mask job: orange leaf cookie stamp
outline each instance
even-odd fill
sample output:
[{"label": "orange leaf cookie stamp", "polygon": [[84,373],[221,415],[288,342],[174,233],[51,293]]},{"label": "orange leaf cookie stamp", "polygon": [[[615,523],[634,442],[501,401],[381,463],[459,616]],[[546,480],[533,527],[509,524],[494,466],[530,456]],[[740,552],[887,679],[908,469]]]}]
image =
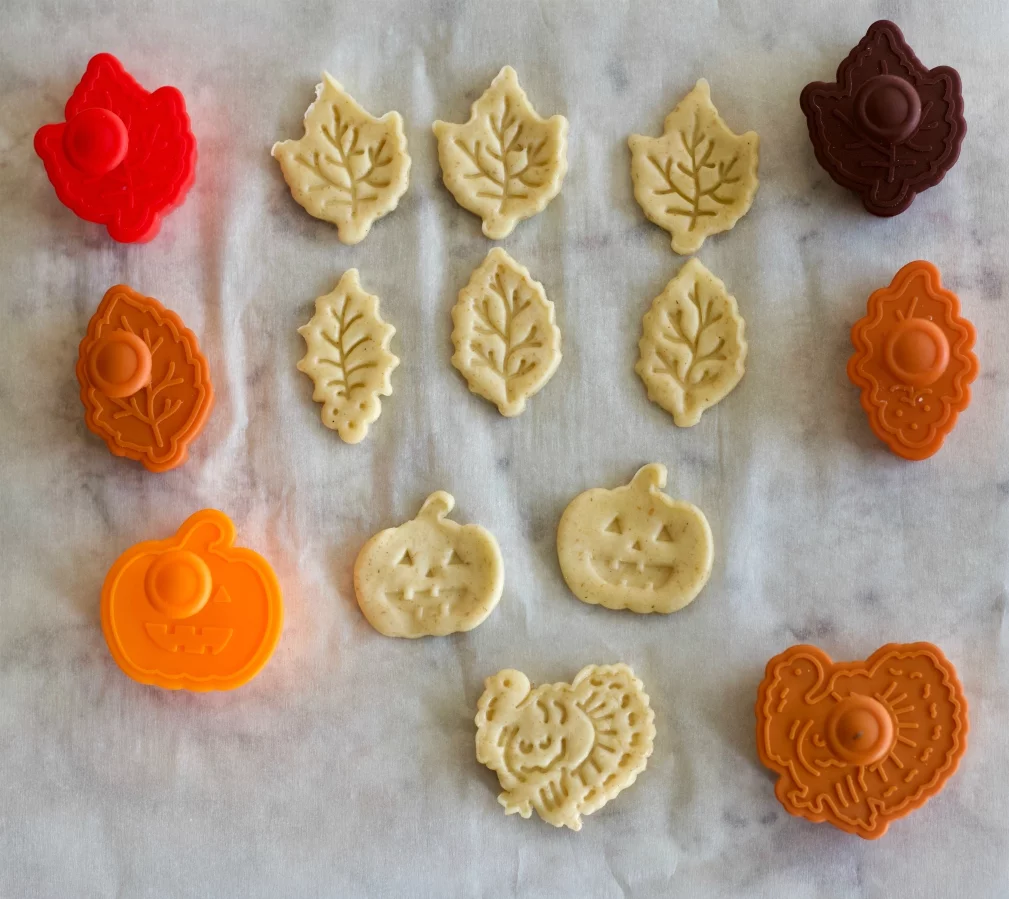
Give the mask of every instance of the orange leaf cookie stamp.
[{"label": "orange leaf cookie stamp", "polygon": [[557,827],[581,828],[581,816],[593,813],[634,783],[652,753],[655,734],[654,715],[642,683],[626,664],[585,666],[571,683],[546,684],[534,688],[524,673],[510,668],[486,679],[485,690],[478,703],[476,749],[477,760],[497,773],[503,791],[498,798],[507,815],[518,814],[528,819],[534,809],[541,819]]},{"label": "orange leaf cookie stamp", "polygon": [[774,792],[788,812],[815,822],[827,822],[849,833],[871,840],[884,835],[890,823],[917,809],[942,789],[966,750],[968,705],[955,670],[936,645],[921,643],[884,645],[864,661],[834,663],[819,647],[796,645],[768,661],[756,704],[758,753],[763,764],[780,775]]},{"label": "orange leaf cookie stamp", "polygon": [[851,338],[855,351],[847,366],[848,378],[861,390],[860,401],[873,431],[895,454],[910,460],[922,460],[936,453],[971,400],[969,385],[978,374],[978,360],[972,350],[977,336],[973,324],[961,316],[958,297],[942,286],[938,269],[929,262],[918,260],[903,266],[888,287],[874,291],[868,299],[867,314],[852,327]]},{"label": "orange leaf cookie stamp", "polygon": [[258,674],[273,653],[282,630],[283,606],[280,586],[270,564],[255,551],[234,546],[236,534],[232,521],[220,511],[207,508],[190,516],[171,539],[137,543],[118,558],[108,573],[102,590],[101,609],[102,627],[110,652],[121,669],[135,681],[168,689],[185,689],[193,691],[228,690],[241,686]]},{"label": "orange leaf cookie stamp", "polygon": [[185,326],[179,316],[151,297],[145,297],[123,284],[109,288],[90,321],[87,332],[80,344],[76,371],[86,412],[86,426],[105,441],[111,453],[140,462],[151,472],[163,472],[181,465],[187,458],[188,445],[197,437],[210,411],[214,397],[207,361],[200,351],[195,334]]}]

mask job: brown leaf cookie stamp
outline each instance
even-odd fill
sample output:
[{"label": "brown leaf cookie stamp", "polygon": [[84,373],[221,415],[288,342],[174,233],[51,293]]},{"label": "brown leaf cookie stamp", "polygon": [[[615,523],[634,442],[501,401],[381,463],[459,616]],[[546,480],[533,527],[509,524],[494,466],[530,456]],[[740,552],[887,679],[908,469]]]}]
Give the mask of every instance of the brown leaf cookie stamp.
[{"label": "brown leaf cookie stamp", "polygon": [[211,408],[214,396],[206,358],[201,354],[196,338],[179,317],[155,299],[141,295],[124,284],[109,288],[91,319],[86,334],[80,344],[76,371],[89,429],[104,440],[113,454],[139,461],[150,471],[161,472],[174,468],[186,461],[188,444],[200,433]]},{"label": "brown leaf cookie stamp", "polygon": [[955,670],[936,645],[921,643],[884,645],[864,661],[834,663],[819,647],[796,645],[768,661],[756,704],[758,754],[763,764],[778,774],[775,794],[789,813],[816,822],[827,822],[849,833],[871,840],[883,835],[891,822],[917,809],[942,789],[966,750],[968,705]]},{"label": "brown leaf cookie stamp", "polygon": [[956,161],[966,131],[960,77],[954,69],[946,66],[928,69],[919,61],[894,22],[877,21],[838,68],[835,83],[812,82],[802,90],[800,102],[818,162],[837,183],[859,194],[866,209],[876,216],[895,216],[908,208],[918,193],[939,183]]}]

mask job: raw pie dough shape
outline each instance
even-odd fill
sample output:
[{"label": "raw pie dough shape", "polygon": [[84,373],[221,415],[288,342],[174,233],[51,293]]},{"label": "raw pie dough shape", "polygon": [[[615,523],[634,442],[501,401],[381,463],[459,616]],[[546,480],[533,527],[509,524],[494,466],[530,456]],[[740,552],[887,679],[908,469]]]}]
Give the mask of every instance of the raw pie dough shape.
[{"label": "raw pie dough shape", "polygon": [[413,638],[430,635],[441,636],[473,629],[483,622],[498,603],[503,589],[503,563],[497,542],[490,532],[476,524],[461,525],[445,517],[454,508],[454,498],[446,492],[438,490],[427,498],[416,518],[376,534],[364,545],[357,558],[354,571],[355,592],[361,610],[374,628],[385,636]]},{"label": "raw pie dough shape", "polygon": [[734,297],[728,294],[724,283],[695,258],[688,261],[654,301],[643,319],[643,333],[639,343],[639,360],[634,368],[647,388],[648,398],[669,412],[678,426],[689,427],[698,423],[703,412],[730,393],[743,376],[748,347],[744,335],[745,324]]},{"label": "raw pie dough shape", "polygon": [[567,585],[580,600],[617,610],[624,609],[639,613],[668,613],[680,610],[697,596],[709,579],[713,562],[713,537],[703,512],[688,501],[674,500],[662,492],[667,480],[666,466],[654,462],[639,469],[630,484],[610,490],[596,487],[580,494],[567,506],[558,525],[557,546],[559,562]]},{"label": "raw pie dough shape", "polygon": [[665,119],[663,134],[657,138],[634,134],[628,140],[632,154],[631,171],[635,197],[648,219],[671,233],[673,251],[685,255],[697,252],[707,236],[731,229],[750,208],[758,187],[759,137],[753,130],[737,136],[730,130],[711,101],[709,83],[702,78]]},{"label": "raw pie dough shape", "polygon": [[525,409],[526,399],[540,390],[552,376],[561,361],[560,332],[555,324],[554,305],[546,297],[542,284],[532,279],[528,270],[500,248],[494,248],[472,275],[468,283],[460,292],[452,313],[454,327],[451,338],[456,349],[451,362],[466,378],[471,391],[496,404],[500,413],[507,417],[517,416]]},{"label": "raw pie dough shape", "polygon": [[476,753],[478,761],[496,772],[503,791],[497,799],[509,815],[516,813],[527,819],[534,808],[541,819],[557,827],[581,828],[581,815],[593,813],[634,782],[652,752],[655,733],[654,716],[642,683],[626,664],[600,666],[590,665],[581,670],[570,685],[561,682],[532,688],[525,674],[509,668],[486,680],[477,715]]},{"label": "raw pie dough shape", "polygon": [[381,118],[375,118],[360,106],[330,74],[323,73],[323,82],[316,87],[317,98],[307,110],[304,119],[305,135],[300,139],[274,143],[271,153],[279,162],[294,199],[312,216],[336,224],[339,238],[345,244],[356,244],[365,238],[376,220],[394,210],[408,186],[411,159],[408,154],[402,119],[397,111],[388,112]]},{"label": "raw pie dough shape", "polygon": [[480,98],[472,104],[470,118],[464,125],[436,121],[432,128],[438,141],[439,157],[445,185],[460,205],[483,219],[482,231],[488,239],[502,239],[511,233],[517,223],[542,211],[559,192],[567,169],[567,120],[559,114],[545,120],[531,106],[513,68],[505,66]]},{"label": "raw pie dough shape", "polygon": [[298,369],[311,377],[315,385],[313,400],[324,404],[321,415],[324,425],[336,431],[344,441],[351,444],[359,442],[366,436],[369,427],[381,414],[380,396],[392,395],[391,373],[401,361],[388,350],[396,329],[380,317],[378,297],[367,293],[360,286],[358,270],[349,268],[331,293],[317,298],[314,315],[309,322],[298,329],[307,344],[306,354],[297,364]]}]

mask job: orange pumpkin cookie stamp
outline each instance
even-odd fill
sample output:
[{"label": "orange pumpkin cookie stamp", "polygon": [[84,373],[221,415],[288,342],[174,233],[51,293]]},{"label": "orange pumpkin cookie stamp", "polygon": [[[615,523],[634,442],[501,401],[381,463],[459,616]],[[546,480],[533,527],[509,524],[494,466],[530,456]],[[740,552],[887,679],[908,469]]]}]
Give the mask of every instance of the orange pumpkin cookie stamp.
[{"label": "orange pumpkin cookie stamp", "polygon": [[152,298],[141,295],[124,284],[109,288],[91,319],[86,334],[80,344],[76,371],[89,429],[105,441],[111,453],[137,461],[153,472],[165,472],[182,464],[187,458],[188,446],[200,432],[212,406],[214,394],[206,358],[201,354],[196,337],[183,323],[180,317]]},{"label": "orange pumpkin cookie stamp", "polygon": [[852,326],[851,337],[855,350],[847,365],[848,378],[861,390],[860,401],[873,431],[895,454],[910,460],[922,460],[936,453],[970,401],[970,384],[978,374],[978,360],[972,350],[977,336],[973,324],[961,316],[958,296],[942,287],[939,270],[929,262],[918,260],[904,266],[889,285],[870,294],[866,315]]},{"label": "orange pumpkin cookie stamp", "polygon": [[789,813],[816,822],[828,822],[845,831],[871,840],[884,835],[890,823],[917,809],[941,790],[965,753],[968,729],[967,702],[955,670],[936,645],[921,643],[884,645],[864,661],[834,663],[819,647],[796,645],[768,661],[756,704],[758,753],[763,764],[778,774],[775,794]]},{"label": "orange pumpkin cookie stamp", "polygon": [[243,685],[261,671],[276,647],[282,629],[283,607],[280,585],[269,563],[255,551],[234,546],[236,534],[232,521],[220,511],[207,508],[190,516],[171,539],[137,543],[120,556],[107,574],[102,591],[101,608],[102,628],[112,657],[127,675],[138,682],[168,689],[185,689],[193,691],[229,690]]}]

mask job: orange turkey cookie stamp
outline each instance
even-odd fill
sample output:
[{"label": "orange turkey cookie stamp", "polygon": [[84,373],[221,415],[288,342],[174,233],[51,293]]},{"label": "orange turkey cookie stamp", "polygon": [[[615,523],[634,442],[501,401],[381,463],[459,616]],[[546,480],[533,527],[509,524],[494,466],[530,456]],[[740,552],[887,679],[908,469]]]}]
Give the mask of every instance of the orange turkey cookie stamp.
[{"label": "orange turkey cookie stamp", "polygon": [[180,317],[152,298],[141,295],[124,284],[109,288],[91,319],[86,334],[80,344],[76,371],[89,429],[105,441],[111,453],[137,461],[153,472],[165,472],[182,464],[187,458],[188,446],[199,434],[212,406],[214,394],[206,358],[201,354],[196,337],[183,323]]},{"label": "orange turkey cookie stamp", "polygon": [[890,823],[917,809],[943,788],[965,752],[968,729],[967,702],[955,670],[936,645],[920,643],[884,645],[864,661],[834,663],[819,647],[796,645],[768,661],[756,704],[758,753],[763,764],[780,775],[774,791],[788,812],[815,822],[828,822],[845,831],[871,840],[884,835]]},{"label": "orange turkey cookie stamp", "polygon": [[937,452],[970,401],[970,384],[978,374],[978,359],[972,351],[976,337],[974,326],[960,315],[959,297],[942,286],[938,269],[929,262],[918,260],[904,266],[889,285],[870,294],[866,315],[852,327],[851,338],[855,351],[847,365],[848,378],[861,389],[860,402],[867,415],[871,429],[894,453],[908,460],[923,460]]},{"label": "orange turkey cookie stamp", "polygon": [[258,674],[273,653],[282,630],[283,606],[280,586],[270,564],[253,550],[234,546],[236,534],[232,521],[220,511],[208,508],[191,515],[172,538],[138,543],[118,558],[106,576],[101,597],[101,624],[110,652],[122,671],[136,681],[168,689],[185,689],[193,691],[228,690],[241,686]]}]

